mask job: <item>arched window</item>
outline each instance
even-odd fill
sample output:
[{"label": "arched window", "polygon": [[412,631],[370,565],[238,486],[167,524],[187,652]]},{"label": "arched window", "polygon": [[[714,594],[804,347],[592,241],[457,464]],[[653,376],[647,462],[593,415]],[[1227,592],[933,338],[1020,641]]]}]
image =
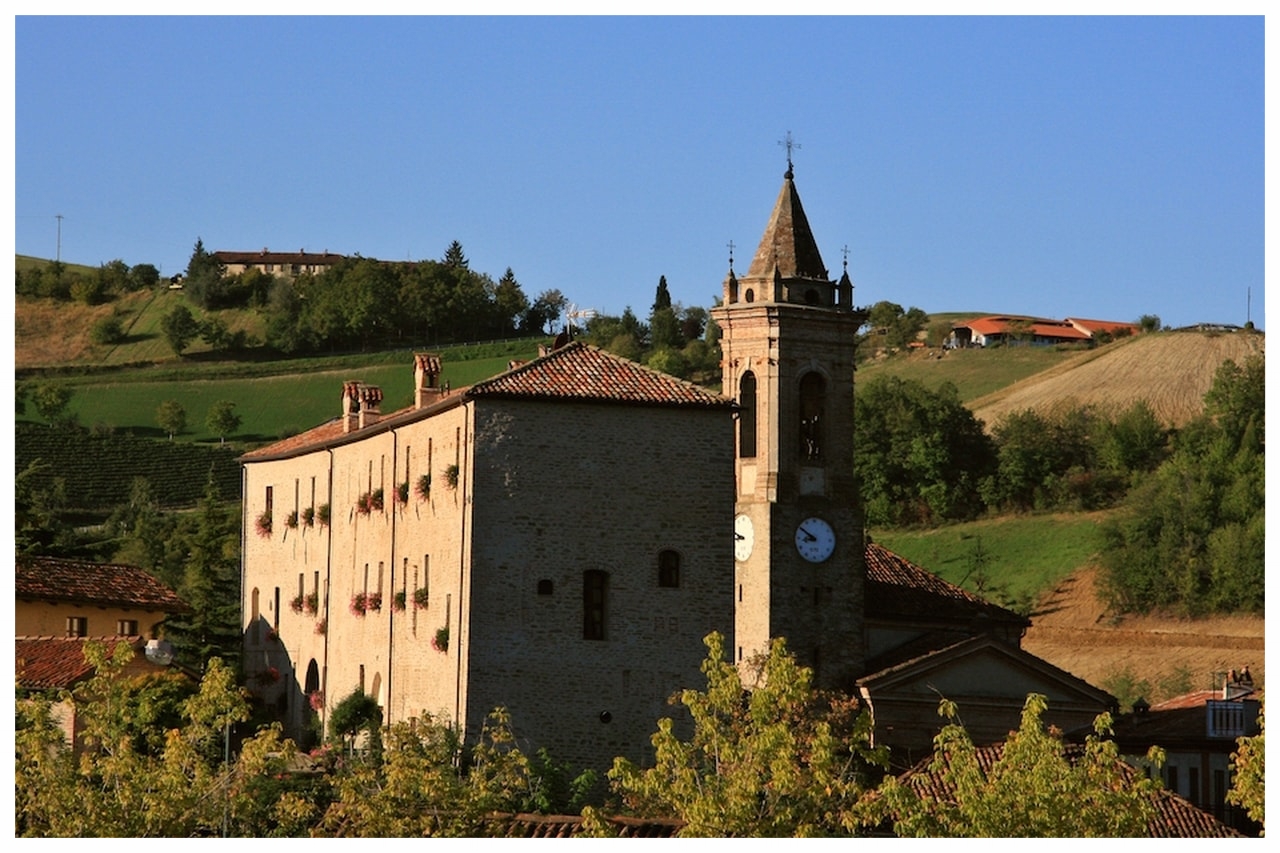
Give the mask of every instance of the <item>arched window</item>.
[{"label": "arched window", "polygon": [[589,640],[605,640],[606,597],[608,573],[602,570],[591,569],[583,572],[583,638]]},{"label": "arched window", "polygon": [[799,384],[801,455],[802,460],[817,462],[822,459],[823,430],[825,425],[825,382],[820,373],[810,371],[802,377]]},{"label": "arched window", "polygon": [[744,458],[754,458],[756,454],[756,413],[757,409],[756,394],[756,379],[753,372],[747,371],[741,378],[739,382],[739,457]]},{"label": "arched window", "polygon": [[676,551],[667,549],[660,552],[658,562],[658,582],[660,587],[680,587],[680,557]]}]

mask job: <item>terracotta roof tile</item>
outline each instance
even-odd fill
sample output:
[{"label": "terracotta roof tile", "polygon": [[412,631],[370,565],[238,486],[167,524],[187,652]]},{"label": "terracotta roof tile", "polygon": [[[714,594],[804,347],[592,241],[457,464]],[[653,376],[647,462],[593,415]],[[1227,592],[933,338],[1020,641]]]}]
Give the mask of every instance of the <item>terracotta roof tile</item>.
[{"label": "terracotta roof tile", "polygon": [[872,616],[919,616],[923,614],[942,620],[950,621],[983,618],[1012,623],[1031,624],[1026,618],[989,602],[950,583],[877,544],[868,543],[865,554],[867,584],[865,592],[867,613]]},{"label": "terracotta roof tile", "polygon": [[[511,815],[492,815],[488,822],[498,830],[497,834],[510,838],[567,838],[580,836],[583,817],[570,815],[549,815],[524,813]],[[613,816],[602,818],[620,838],[674,838],[686,822],[677,819],[643,818]]]},{"label": "terracotta roof tile", "polygon": [[[92,675],[94,670],[84,657],[85,638],[29,637],[17,637],[16,642],[15,661],[18,686],[27,689],[49,690],[69,688]],[[124,638],[99,638],[99,641],[131,643],[135,649],[140,655],[144,644],[142,637]]]},{"label": "terracotta roof tile", "polygon": [[191,609],[174,591],[140,568],[128,565],[100,563],[62,558],[19,556],[16,562],[15,592],[18,599],[86,602],[107,605],[137,607],[169,613],[187,613]]},{"label": "terracotta roof tile", "polygon": [[[1210,838],[1245,837],[1241,833],[1176,794],[1161,788],[1152,795],[1156,811],[1149,823],[1147,837],[1160,838]],[[954,796],[954,790],[941,775],[929,769],[932,756],[927,756],[898,778],[921,797],[949,802]],[[986,777],[1003,754],[1004,743],[976,748],[975,755],[981,772]],[[1069,761],[1077,761],[1083,756],[1084,748],[1081,744],[1064,744],[1065,755]],[[1130,765],[1117,759],[1121,774],[1131,782],[1138,780],[1139,772]]]},{"label": "terracotta roof tile", "polygon": [[545,356],[475,385],[463,392],[469,398],[545,399],[580,402],[597,402],[690,408],[732,408],[732,401],[692,383],[681,380],[580,342],[573,342]]}]

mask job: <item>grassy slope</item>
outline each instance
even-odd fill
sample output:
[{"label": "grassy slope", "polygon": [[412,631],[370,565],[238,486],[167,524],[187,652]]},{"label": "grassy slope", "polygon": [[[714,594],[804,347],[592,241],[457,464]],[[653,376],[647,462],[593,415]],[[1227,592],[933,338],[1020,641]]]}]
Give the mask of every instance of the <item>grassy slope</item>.
[{"label": "grassy slope", "polygon": [[[1099,548],[1098,528],[1106,513],[1007,516],[927,530],[892,530],[870,531],[874,540],[918,565],[926,568],[948,581],[998,601],[1028,603],[1045,590],[1051,589],[1072,572],[1089,563]],[[974,561],[979,549],[986,558],[981,570],[986,576],[986,593],[981,589]]]},{"label": "grassy slope", "polygon": [[1080,351],[1037,347],[1012,348],[951,350],[939,357],[940,350],[905,353],[864,362],[858,366],[857,382],[864,383],[881,376],[892,376],[919,382],[934,390],[946,381],[955,385],[962,401],[969,401],[1088,354]]}]

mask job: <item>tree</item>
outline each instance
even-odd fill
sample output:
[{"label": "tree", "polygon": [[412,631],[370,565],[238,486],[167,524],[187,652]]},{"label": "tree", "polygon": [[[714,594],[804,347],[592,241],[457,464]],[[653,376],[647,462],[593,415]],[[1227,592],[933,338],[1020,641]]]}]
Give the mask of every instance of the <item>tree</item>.
[{"label": "tree", "polygon": [[1159,316],[1154,314],[1144,314],[1138,319],[1137,324],[1143,332],[1152,332],[1160,330],[1161,326],[1161,320]]},{"label": "tree", "polygon": [[176,355],[181,355],[193,339],[197,337],[201,331],[200,323],[196,320],[189,309],[183,305],[177,305],[161,318],[161,330],[170,346]]},{"label": "tree", "polygon": [[514,275],[512,270],[509,266],[496,286],[495,295],[495,309],[497,318],[501,326],[501,333],[504,337],[515,331],[517,324],[522,321],[529,308],[529,302]]},{"label": "tree", "polygon": [[130,270],[128,286],[129,290],[142,290],[156,288],[160,281],[160,272],[154,265],[147,263],[134,265]]},{"label": "tree", "polygon": [[[1105,736],[1112,725],[1109,713],[1098,716],[1094,732],[1078,752],[1064,743],[1060,733],[1046,729],[1041,717],[1047,705],[1044,695],[1028,695],[1018,731],[1010,733],[991,766],[985,766],[965,729],[957,721],[955,704],[943,700],[938,713],[951,721],[937,735],[929,772],[935,783],[917,790],[897,777],[888,777],[877,790],[878,796],[867,801],[863,816],[870,820],[889,820],[896,835],[911,837],[1139,837],[1146,836],[1160,785],[1123,762],[1114,741]],[[1146,760],[1157,765],[1164,760],[1161,751],[1153,747]]]},{"label": "tree", "polygon": [[870,748],[870,716],[858,710],[856,701],[812,689],[812,671],[797,665],[780,638],[773,641],[753,690],[744,686],[738,667],[725,660],[723,636],[713,632],[704,639],[709,652],[701,667],[708,683],[704,691],[685,689],[677,700],[692,715],[693,733],[688,739],[677,736],[672,718],[662,718],[652,739],[656,754],[654,765],[645,770],[624,758],[617,758],[608,776],[627,809],[644,816],[677,816],[688,823],[680,834],[695,837],[799,837],[848,833],[856,803],[864,792],[873,769],[886,763],[884,751]]},{"label": "tree", "polygon": [[53,426],[66,420],[66,410],[72,396],[72,391],[70,387],[56,382],[46,381],[37,385],[32,389],[31,396],[32,402],[38,414]]},{"label": "tree", "polygon": [[211,471],[205,491],[193,519],[195,528],[186,538],[187,556],[183,565],[183,578],[176,591],[193,608],[190,613],[172,616],[166,622],[167,634],[180,658],[189,666],[218,657],[232,665],[239,661],[241,652],[239,553],[239,517],[224,506]]},{"label": "tree", "polygon": [[661,275],[655,294],[655,299],[650,312],[655,312],[661,309],[672,307],[672,302],[665,275]]},{"label": "tree", "polygon": [[1232,756],[1232,785],[1227,794],[1227,802],[1242,807],[1251,820],[1265,827],[1265,737],[1264,710],[1260,707],[1258,721],[1260,730],[1257,736],[1237,738],[1237,750]]},{"label": "tree", "polygon": [[234,412],[236,403],[226,400],[219,400],[210,407],[206,419],[206,425],[209,430],[220,437],[220,444],[225,442],[225,437],[235,433],[241,425],[242,418]]},{"label": "tree", "polygon": [[545,333],[549,325],[559,318],[566,309],[568,301],[558,289],[542,291],[529,307],[521,324],[521,329],[528,332]]},{"label": "tree", "polygon": [[156,415],[157,421],[161,428],[168,433],[171,442],[175,434],[180,433],[186,428],[187,415],[185,410],[177,400],[166,400],[161,403],[157,409]]},{"label": "tree", "polygon": [[464,253],[462,245],[459,241],[455,240],[447,247],[443,262],[448,267],[456,269],[469,269],[469,263]]},{"label": "tree", "polygon": [[549,804],[554,813],[581,807],[583,793],[594,782],[594,773],[581,774],[567,786],[572,799],[545,798],[560,781],[557,777],[562,769],[542,756],[532,761],[516,748],[509,715],[501,707],[488,716],[476,746],[465,749],[454,726],[428,716],[398,722],[385,731],[387,747],[380,755],[352,761],[337,780],[337,796],[314,831],[319,834],[348,837],[475,837],[489,834],[491,814],[539,810],[539,802]]},{"label": "tree", "polygon": [[123,341],[125,335],[123,325],[119,316],[113,314],[96,321],[90,330],[90,338],[93,343],[101,345],[113,345]]},{"label": "tree", "polygon": [[945,382],[934,392],[919,382],[885,375],[861,385],[857,390],[858,428],[855,432],[854,464],[866,510],[868,524],[893,525],[972,518],[983,509],[978,485],[994,471],[996,449],[973,414],[962,404],[955,386]]}]

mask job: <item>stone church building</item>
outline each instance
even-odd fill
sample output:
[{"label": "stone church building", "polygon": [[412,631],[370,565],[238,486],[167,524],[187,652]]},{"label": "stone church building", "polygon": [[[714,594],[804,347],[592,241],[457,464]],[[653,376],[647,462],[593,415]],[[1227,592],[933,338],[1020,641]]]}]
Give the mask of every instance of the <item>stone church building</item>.
[{"label": "stone church building", "polygon": [[877,740],[891,745],[904,767],[931,747],[940,695],[956,700],[976,738],[998,739],[1017,726],[1022,702],[1032,690],[1049,696],[1049,720],[1065,730],[1078,728],[1115,703],[1108,694],[1021,650],[1021,635],[1029,623],[864,540],[853,473],[854,348],[864,313],[855,308],[849,274],[830,280],[803,210],[790,167],[749,270],[739,279],[730,265],[721,305],[711,311],[722,332],[723,396],[576,342],[468,388],[446,391],[437,356],[416,355],[414,405],[383,414],[381,390],[353,380],[342,385],[338,418],[243,456],[245,663],[260,698],[274,706],[295,739],[356,688],[377,699],[389,724],[427,713],[454,722],[473,740],[491,709],[506,707],[522,749],[546,747],[557,760],[606,770],[615,755],[645,762],[658,718],[673,714],[666,699],[681,688],[702,686],[703,636],[716,629],[743,667],[778,635],[825,686],[856,694],[874,716]]}]

